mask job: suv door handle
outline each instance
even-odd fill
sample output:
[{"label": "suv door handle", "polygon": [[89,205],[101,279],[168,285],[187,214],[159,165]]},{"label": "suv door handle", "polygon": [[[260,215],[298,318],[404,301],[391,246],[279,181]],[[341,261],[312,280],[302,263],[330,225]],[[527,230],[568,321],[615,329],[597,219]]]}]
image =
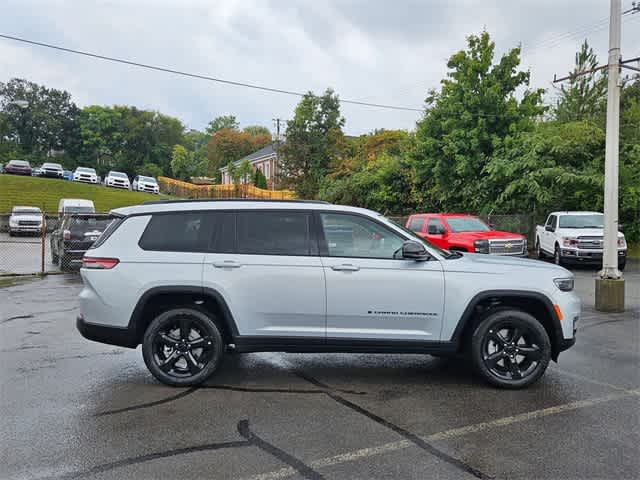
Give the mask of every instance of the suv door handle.
[{"label": "suv door handle", "polygon": [[331,268],[336,271],[358,271],[360,268],[358,266],[351,264],[343,264],[339,265],[333,265]]},{"label": "suv door handle", "polygon": [[213,266],[216,268],[237,268],[241,267],[241,264],[235,261],[230,260],[227,260],[223,261],[213,262]]}]

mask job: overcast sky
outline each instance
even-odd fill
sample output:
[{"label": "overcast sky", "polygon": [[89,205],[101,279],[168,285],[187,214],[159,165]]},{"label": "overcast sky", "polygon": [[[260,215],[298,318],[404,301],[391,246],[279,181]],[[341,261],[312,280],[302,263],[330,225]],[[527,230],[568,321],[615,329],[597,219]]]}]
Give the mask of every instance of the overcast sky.
[{"label": "overcast sky", "polygon": [[[288,90],[320,92],[331,86],[345,99],[422,108],[427,89],[436,87],[446,72],[446,58],[465,46],[465,36],[486,29],[496,42],[498,55],[522,42],[524,68],[532,71],[532,86],[550,89],[554,73],[564,74],[572,67],[575,51],[585,36],[597,51],[600,62],[606,62],[609,0],[368,0],[317,1],[263,0],[134,0],[70,1],[2,0],[0,33],[205,75]],[[176,116],[191,128],[203,129],[211,118],[224,114],[235,114],[242,125],[261,124],[272,128],[272,118],[289,119],[299,98],[149,71],[0,39],[0,82],[18,76],[55,88],[68,90],[80,106],[91,104],[127,104]],[[343,105],[347,134],[360,134],[380,127],[413,129],[420,113],[392,111],[360,106]],[[622,49],[624,57],[640,56],[640,12],[623,18]],[[623,0],[623,11],[631,7],[631,0]]]}]

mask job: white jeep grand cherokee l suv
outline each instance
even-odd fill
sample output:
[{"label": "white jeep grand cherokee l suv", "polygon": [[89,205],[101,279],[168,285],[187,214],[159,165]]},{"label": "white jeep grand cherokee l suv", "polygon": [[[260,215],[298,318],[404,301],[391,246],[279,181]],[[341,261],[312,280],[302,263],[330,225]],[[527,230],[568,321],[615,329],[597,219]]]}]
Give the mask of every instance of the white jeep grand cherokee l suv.
[{"label": "white jeep grand cherokee l suv", "polygon": [[573,274],[561,267],[532,260],[443,251],[372,211],[321,202],[229,200],[223,201],[160,201],[111,211],[116,218],[85,256],[81,272],[83,282],[77,328],[89,340],[134,348],[141,343],[145,364],[156,378],[169,385],[183,386],[200,384],[215,371],[226,348],[237,351],[422,353],[440,356],[464,353],[488,382],[504,388],[522,388],[538,380],[551,360],[575,343],[575,326],[580,314],[580,301],[573,291]]}]

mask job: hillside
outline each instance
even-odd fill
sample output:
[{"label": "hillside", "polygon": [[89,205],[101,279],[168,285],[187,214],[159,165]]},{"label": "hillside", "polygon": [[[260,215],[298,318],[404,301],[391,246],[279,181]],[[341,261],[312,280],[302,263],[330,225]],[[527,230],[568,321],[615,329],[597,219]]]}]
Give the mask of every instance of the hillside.
[{"label": "hillside", "polygon": [[167,197],[163,195],[158,195],[108,188],[101,186],[47,178],[30,177],[0,174],[0,214],[10,212],[13,206],[18,205],[38,206],[48,212],[56,212],[59,200],[63,198],[80,198],[92,200],[98,212],[105,212],[111,209],[129,205],[139,204],[151,200],[156,200]]}]

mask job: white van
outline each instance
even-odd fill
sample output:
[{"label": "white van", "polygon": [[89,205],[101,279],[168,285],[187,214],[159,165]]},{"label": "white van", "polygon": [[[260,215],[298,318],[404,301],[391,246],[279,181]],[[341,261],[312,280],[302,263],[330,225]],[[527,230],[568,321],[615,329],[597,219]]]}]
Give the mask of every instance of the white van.
[{"label": "white van", "polygon": [[60,199],[58,209],[58,214],[60,218],[64,216],[69,214],[82,213],[95,213],[95,209],[93,201],[85,199],[76,199],[64,198]]}]

